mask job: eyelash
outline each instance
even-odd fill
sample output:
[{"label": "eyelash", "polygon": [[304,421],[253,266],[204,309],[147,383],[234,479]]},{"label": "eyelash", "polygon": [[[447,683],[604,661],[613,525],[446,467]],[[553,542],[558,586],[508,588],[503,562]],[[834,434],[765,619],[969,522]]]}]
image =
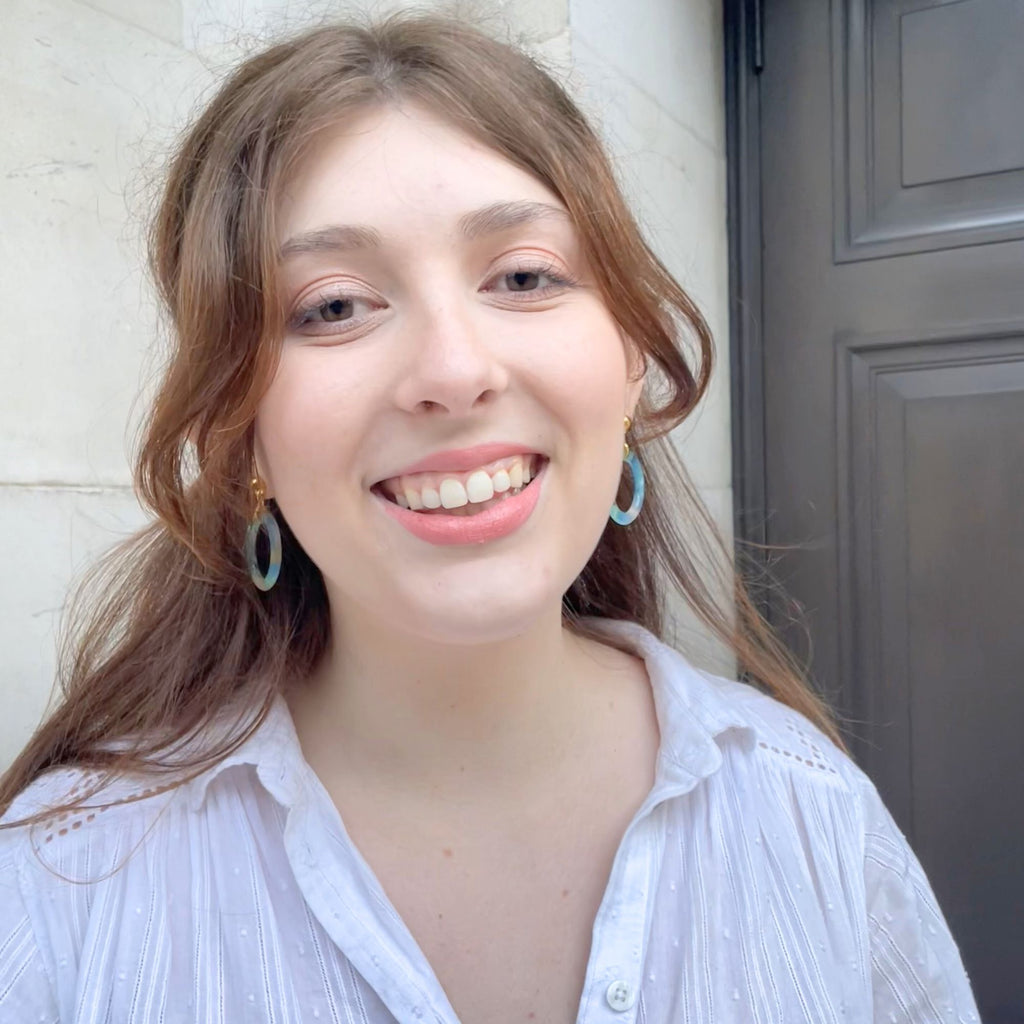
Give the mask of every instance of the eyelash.
[{"label": "eyelash", "polygon": [[[366,317],[356,318],[340,321],[329,321],[306,319],[317,314],[327,305],[337,301],[373,303],[374,299],[339,290],[332,292],[329,288],[316,295],[313,301],[302,306],[289,318],[288,327],[289,331],[300,331],[304,328],[315,327],[314,334],[343,333],[364,322]],[[517,274],[529,274],[548,279],[550,284],[530,291],[522,292],[507,291],[500,293],[507,296],[523,296],[512,301],[526,303],[540,297],[546,297],[553,292],[576,286],[578,282],[572,275],[556,267],[554,263],[528,263],[524,261],[493,276],[490,281],[502,280]],[[486,291],[496,291],[487,287]]]}]

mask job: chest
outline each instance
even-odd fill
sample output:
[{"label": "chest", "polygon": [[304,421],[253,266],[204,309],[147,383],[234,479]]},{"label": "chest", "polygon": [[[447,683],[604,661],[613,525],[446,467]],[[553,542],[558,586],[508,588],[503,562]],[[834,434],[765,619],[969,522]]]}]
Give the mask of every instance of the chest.
[{"label": "chest", "polygon": [[507,837],[503,843],[480,842],[440,848],[433,864],[410,863],[386,850],[370,851],[381,882],[444,990],[462,1024],[489,1024],[536,1020],[556,1024],[575,1021],[590,950],[593,923],[603,897],[619,836],[610,834],[598,837],[591,835],[562,837],[560,842],[539,847],[534,836]]}]

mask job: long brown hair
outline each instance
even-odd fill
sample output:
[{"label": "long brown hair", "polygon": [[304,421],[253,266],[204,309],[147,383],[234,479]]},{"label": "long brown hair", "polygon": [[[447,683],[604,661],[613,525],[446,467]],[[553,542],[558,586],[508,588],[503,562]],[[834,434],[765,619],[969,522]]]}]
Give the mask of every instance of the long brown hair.
[{"label": "long brown hair", "polygon": [[[632,620],[661,635],[670,595],[681,596],[697,619],[734,652],[741,673],[807,717],[841,745],[831,714],[756,609],[710,516],[666,437],[696,406],[709,384],[714,346],[705,319],[641,238],[594,131],[560,86],[529,57],[451,18],[403,13],[373,24],[321,27],[271,48],[237,68],[184,138],[172,163],[151,236],[151,266],[175,342],[136,460],[136,490],[156,519],[100,563],[79,595],[64,646],[60,678],[64,697],[0,781],[0,812],[34,779],[57,766],[80,766],[107,775],[138,770],[200,773],[231,751],[259,726],[286,681],[306,677],[322,655],[330,632],[327,599],[321,575],[283,521],[284,565],[276,588],[260,594],[249,581],[240,548],[251,510],[252,426],[256,407],[275,369],[284,318],[277,304],[274,208],[282,184],[319,130],[370,106],[415,100],[543,182],[568,208],[609,308],[647,366],[648,378],[630,438],[647,471],[646,501],[640,518],[626,529],[610,525],[563,601],[566,627],[586,634],[588,616]],[[203,728],[224,708],[240,708],[234,730],[206,743]],[[185,759],[167,754],[199,741]]]}]

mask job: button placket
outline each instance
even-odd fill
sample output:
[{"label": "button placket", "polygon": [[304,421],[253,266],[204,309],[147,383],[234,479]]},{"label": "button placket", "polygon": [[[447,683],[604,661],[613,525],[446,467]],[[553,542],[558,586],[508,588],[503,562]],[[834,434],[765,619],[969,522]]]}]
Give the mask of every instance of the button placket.
[{"label": "button placket", "polygon": [[642,950],[645,946],[651,911],[650,905],[661,863],[662,845],[655,840],[652,816],[649,811],[632,824],[625,838],[620,861],[615,865],[606,897],[608,901],[599,912],[599,923],[592,952],[592,970],[588,978],[589,995],[580,1018],[586,1024],[601,1022],[627,1024],[639,1000],[642,971]]}]

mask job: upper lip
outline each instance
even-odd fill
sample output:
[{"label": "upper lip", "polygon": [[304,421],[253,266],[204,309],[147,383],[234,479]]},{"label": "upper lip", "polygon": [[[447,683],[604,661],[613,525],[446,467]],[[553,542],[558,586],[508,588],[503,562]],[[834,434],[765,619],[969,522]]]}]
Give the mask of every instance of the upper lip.
[{"label": "upper lip", "polygon": [[477,468],[499,459],[520,454],[535,454],[536,449],[524,445],[512,443],[486,443],[471,447],[441,451],[430,455],[395,472],[384,479],[427,472],[461,472]]}]

